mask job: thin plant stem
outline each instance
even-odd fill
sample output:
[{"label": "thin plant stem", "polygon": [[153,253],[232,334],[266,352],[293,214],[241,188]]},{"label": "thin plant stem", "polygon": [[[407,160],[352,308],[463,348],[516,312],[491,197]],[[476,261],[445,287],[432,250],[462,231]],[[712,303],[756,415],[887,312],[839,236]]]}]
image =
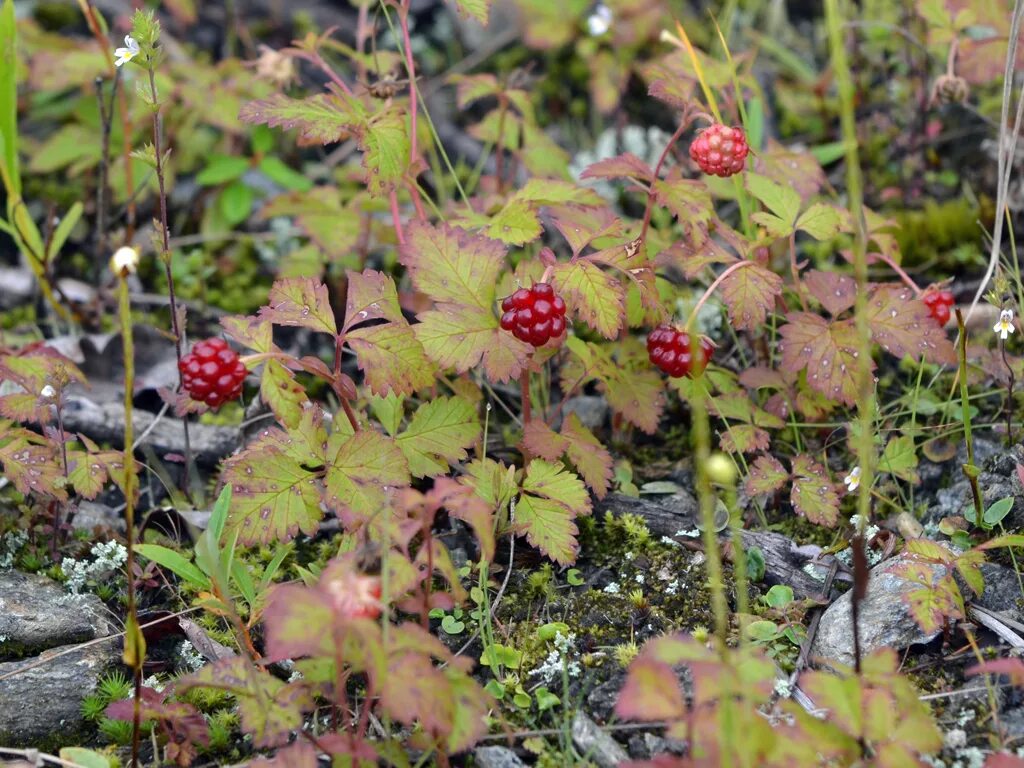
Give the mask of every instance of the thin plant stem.
[{"label": "thin plant stem", "polygon": [[125,643],[125,664],[133,669],[134,695],[131,763],[133,768],[139,764],[142,672],[145,648],[138,622],[136,597],[134,540],[135,534],[135,493],[136,479],[133,449],[134,442],[133,429],[134,351],[129,291],[126,272],[118,276],[119,308],[124,366],[124,407],[125,415],[123,459],[124,467],[124,493],[125,497],[127,608],[128,614]]},{"label": "thin plant stem", "polygon": [[[155,68],[151,63],[147,70],[153,108],[153,141],[156,173],[158,181],[160,218],[162,245],[161,259],[164,263],[171,317],[172,329],[175,339],[175,349],[178,366],[179,387],[183,386],[182,375],[180,367],[185,339],[179,316],[171,263],[172,255],[170,246],[165,179],[163,160],[161,121],[155,77]],[[189,497],[189,483],[193,462],[191,448],[188,417],[183,414],[182,419],[185,449],[185,470],[182,489]]]},{"label": "thin plant stem", "polygon": [[690,314],[686,323],[686,329],[691,328],[698,315],[699,311],[706,302],[722,282],[732,274],[743,268],[756,263],[749,260],[742,260],[731,265],[718,276],[705,291],[694,307]]},{"label": "thin plant stem", "polygon": [[1005,341],[1000,340],[999,344],[1001,357],[1008,374],[1007,391],[1007,397],[1005,409],[1007,432],[1007,447],[1012,447],[1013,443],[1013,431],[1012,427],[1013,405],[1013,396],[1015,381],[1015,375],[1007,357]]},{"label": "thin plant stem", "polygon": [[655,186],[663,166],[672,148],[682,135],[690,126],[695,118],[685,112],[681,117],[679,126],[671,137],[660,155],[653,172],[653,178],[649,187],[640,238],[642,242],[646,243],[646,238],[650,223],[656,194]]},{"label": "thin plant stem", "polygon": [[706,402],[706,389],[703,378],[698,378],[694,387],[690,403],[694,442],[694,463],[703,542],[707,564],[707,572],[716,632],[722,654],[726,652],[728,627],[728,605],[725,590],[721,554],[714,520],[715,514],[715,499],[707,471],[711,434]]},{"label": "thin plant stem", "polygon": [[525,367],[520,376],[521,407],[524,426],[528,425],[532,419],[529,372]]},{"label": "thin plant stem", "polygon": [[111,98],[109,106],[104,102],[103,87],[103,79],[98,76],[95,82],[96,95],[101,123],[101,155],[96,193],[96,251],[95,255],[96,263],[95,281],[98,286],[102,280],[108,247],[106,224],[107,203],[106,199],[110,158],[110,142],[114,105],[120,81],[120,69],[112,82]]},{"label": "thin plant stem", "polygon": [[967,381],[967,366],[966,347],[967,335],[962,312],[957,308],[956,315],[959,332],[958,346],[959,362],[958,375],[962,409],[962,418],[967,455],[967,462],[963,467],[964,472],[970,482],[975,510],[976,525],[981,523],[983,516],[982,498],[978,482],[978,469],[974,462],[974,450]]},{"label": "thin plant stem", "polygon": [[78,0],[79,6],[86,20],[88,26],[104,57],[108,72],[108,77],[114,82],[119,116],[122,126],[122,157],[125,169],[125,194],[127,202],[126,213],[126,241],[130,242],[134,236],[136,214],[134,174],[131,155],[131,124],[125,89],[116,89],[116,83],[119,78],[119,69],[114,65],[114,60],[107,36],[103,31],[96,16],[96,12],[90,0]]},{"label": "thin plant stem", "polygon": [[[854,230],[853,261],[857,285],[855,308],[855,323],[857,334],[857,355],[856,378],[858,429],[856,448],[862,478],[859,490],[857,532],[854,538],[854,554],[856,566],[858,554],[863,557],[863,538],[870,516],[874,466],[874,443],[873,416],[875,408],[874,384],[871,368],[871,346],[867,310],[868,271],[867,266],[867,238],[864,214],[862,173],[860,168],[854,97],[854,85],[843,37],[844,14],[840,9],[839,0],[825,0],[825,13],[832,67],[839,97],[841,130],[845,151],[847,195]],[[852,603],[856,672],[860,673],[861,665],[858,620],[860,598],[866,593],[869,572],[865,568],[854,575],[862,577],[855,585]]]}]

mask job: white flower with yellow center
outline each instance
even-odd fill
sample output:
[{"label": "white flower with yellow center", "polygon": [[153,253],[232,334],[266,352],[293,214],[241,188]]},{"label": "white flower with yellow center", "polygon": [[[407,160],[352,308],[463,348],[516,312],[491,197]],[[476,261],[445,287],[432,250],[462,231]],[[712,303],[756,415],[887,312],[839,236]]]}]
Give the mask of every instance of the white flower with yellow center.
[{"label": "white flower with yellow center", "polygon": [[48,384],[42,388],[40,392],[40,396],[42,399],[51,400],[55,398],[57,393],[54,387]]},{"label": "white flower with yellow center", "polygon": [[1006,340],[1009,334],[1015,333],[1013,310],[1009,309],[1002,310],[998,321],[993,327],[994,332],[997,333],[1002,340]]},{"label": "white flower with yellow center", "polygon": [[848,492],[852,493],[859,487],[861,478],[861,468],[856,465],[844,479],[844,483],[846,484]]},{"label": "white flower with yellow center", "polygon": [[115,66],[119,67],[129,62],[138,55],[141,51],[140,47],[137,41],[129,35],[124,37],[125,47],[116,48],[114,52],[115,58]]}]

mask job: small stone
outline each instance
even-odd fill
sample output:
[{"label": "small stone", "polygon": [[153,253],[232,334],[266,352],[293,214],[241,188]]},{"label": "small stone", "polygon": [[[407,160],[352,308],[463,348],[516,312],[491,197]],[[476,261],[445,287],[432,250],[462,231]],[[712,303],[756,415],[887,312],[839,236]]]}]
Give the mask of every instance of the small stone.
[{"label": "small stone", "polygon": [[488,746],[475,749],[473,754],[477,768],[525,768],[525,765],[513,751],[504,746]]},{"label": "small stone", "polygon": [[609,406],[605,398],[598,396],[583,395],[568,399],[562,409],[564,419],[571,413],[574,413],[583,425],[592,431],[602,428],[606,422],[609,412]]},{"label": "small stone", "polygon": [[113,530],[119,532],[125,532],[125,523],[123,517],[117,509],[100,503],[86,500],[80,500],[71,525],[76,529],[92,533],[96,528]]},{"label": "small stone", "polygon": [[[915,644],[928,643],[940,634],[941,629],[931,633],[924,632],[916,622],[904,598],[907,593],[920,588],[919,584],[905,579],[893,572],[900,565],[914,558],[909,555],[900,555],[882,562],[871,570],[866,596],[859,606],[859,621],[861,652],[866,655],[881,647],[903,649]],[[834,601],[822,615],[811,653],[812,658],[816,656],[853,666],[855,660],[853,650],[853,628],[851,610],[852,591],[848,591]],[[946,568],[941,565],[913,559],[918,563],[933,574],[933,581],[946,575]]]},{"label": "small stone", "polygon": [[596,723],[582,712],[578,712],[574,718],[571,730],[572,740],[581,754],[600,768],[614,768],[628,761],[629,757],[625,750],[609,735],[600,729]]}]

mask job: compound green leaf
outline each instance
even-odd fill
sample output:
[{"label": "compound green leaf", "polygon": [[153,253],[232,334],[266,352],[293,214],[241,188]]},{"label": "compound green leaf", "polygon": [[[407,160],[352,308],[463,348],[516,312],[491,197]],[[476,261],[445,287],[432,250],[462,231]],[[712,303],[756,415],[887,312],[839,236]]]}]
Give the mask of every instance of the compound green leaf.
[{"label": "compound green leaf", "polygon": [[333,335],[338,332],[326,285],[311,278],[287,278],[275,282],[270,291],[266,305],[260,309],[259,316],[279,325],[302,327]]},{"label": "compound green leaf", "polygon": [[410,481],[408,462],[394,440],[371,429],[363,429],[351,435],[339,432],[332,434],[328,441],[326,474],[325,481],[327,504],[348,522],[365,521],[380,513],[386,506],[389,488],[400,488],[408,485]]},{"label": "compound green leaf", "polygon": [[407,459],[410,473],[415,477],[435,476],[448,472],[449,466],[467,459],[466,449],[474,444],[480,437],[480,424],[476,410],[470,402],[460,397],[443,397],[427,402],[418,408],[405,431],[396,438],[397,444]]},{"label": "compound green leaf", "polygon": [[293,539],[300,531],[310,536],[316,532],[321,518],[320,496],[315,475],[288,452],[288,435],[281,430],[273,429],[264,433],[249,447],[239,454],[228,459],[224,466],[224,482],[231,485],[233,491],[227,529],[238,532],[238,542],[244,545],[267,544]]},{"label": "compound green leaf", "polygon": [[793,459],[793,482],[791,494],[791,502],[796,510],[810,521],[816,524],[831,528],[835,526],[839,517],[839,497],[823,466],[806,454],[800,454]]},{"label": "compound green leaf", "polygon": [[435,227],[419,222],[414,222],[407,228],[405,245],[400,248],[399,259],[408,268],[415,287],[437,302],[470,306],[493,313],[497,280],[505,259],[506,249],[497,241],[444,225]]},{"label": "compound green leaf", "polygon": [[560,263],[553,270],[552,281],[565,300],[567,306],[576,313],[581,320],[606,338],[611,339],[616,337],[624,319],[624,292],[618,281],[589,261],[577,260],[576,262]]},{"label": "compound green leaf", "polygon": [[434,367],[426,357],[423,346],[410,326],[403,321],[358,328],[346,334],[346,341],[355,353],[359,368],[363,371],[366,383],[373,394],[383,396],[391,392],[408,395],[433,383]]}]

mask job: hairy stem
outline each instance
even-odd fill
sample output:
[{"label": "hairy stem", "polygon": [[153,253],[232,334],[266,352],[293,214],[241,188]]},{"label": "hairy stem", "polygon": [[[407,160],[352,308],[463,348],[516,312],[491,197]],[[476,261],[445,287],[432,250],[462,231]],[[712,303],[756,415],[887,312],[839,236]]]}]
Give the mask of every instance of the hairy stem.
[{"label": "hairy stem", "polygon": [[[162,144],[160,111],[155,80],[155,68],[151,65],[148,69],[149,83],[153,108],[153,141],[155,160],[155,170],[158,181],[160,218],[162,245],[161,258],[164,264],[168,290],[168,296],[171,315],[172,331],[175,338],[175,350],[178,367],[179,389],[183,386],[182,374],[180,368],[184,343],[184,330],[181,326],[176,298],[175,287],[171,264],[172,256],[169,239],[169,230]],[[185,448],[185,470],[182,490],[189,496],[189,480],[193,463],[191,448],[188,418],[185,414],[182,418]]]}]

